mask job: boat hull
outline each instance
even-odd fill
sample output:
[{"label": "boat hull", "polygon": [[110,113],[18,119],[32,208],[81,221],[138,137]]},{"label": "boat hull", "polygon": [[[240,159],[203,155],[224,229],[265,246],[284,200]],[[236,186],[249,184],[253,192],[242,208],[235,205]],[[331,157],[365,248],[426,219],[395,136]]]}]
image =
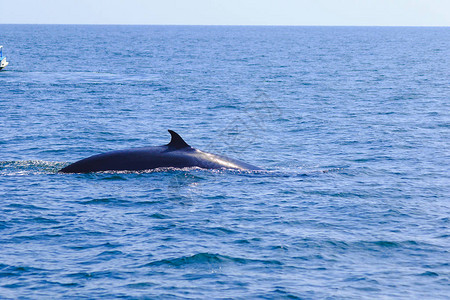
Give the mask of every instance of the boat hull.
[{"label": "boat hull", "polygon": [[1,70],[9,64],[10,63],[6,61],[6,57],[2,59],[0,63],[0,70]]}]

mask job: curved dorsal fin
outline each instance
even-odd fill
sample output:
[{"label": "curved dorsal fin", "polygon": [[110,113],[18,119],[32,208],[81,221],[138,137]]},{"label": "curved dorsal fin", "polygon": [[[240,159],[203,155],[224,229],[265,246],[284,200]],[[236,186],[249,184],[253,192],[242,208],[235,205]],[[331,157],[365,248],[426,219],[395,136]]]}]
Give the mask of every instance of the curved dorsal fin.
[{"label": "curved dorsal fin", "polygon": [[177,133],[171,130],[168,130],[171,135],[171,139],[170,143],[165,146],[171,147],[177,149],[181,149],[186,147],[190,147]]}]

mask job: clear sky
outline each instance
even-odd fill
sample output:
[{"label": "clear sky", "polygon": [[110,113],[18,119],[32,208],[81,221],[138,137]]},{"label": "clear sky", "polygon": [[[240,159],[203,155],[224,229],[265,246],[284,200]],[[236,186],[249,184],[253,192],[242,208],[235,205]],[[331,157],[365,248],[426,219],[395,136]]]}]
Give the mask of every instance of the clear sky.
[{"label": "clear sky", "polygon": [[450,26],[450,0],[0,0],[0,24],[158,24],[191,25],[337,25],[384,26]]}]

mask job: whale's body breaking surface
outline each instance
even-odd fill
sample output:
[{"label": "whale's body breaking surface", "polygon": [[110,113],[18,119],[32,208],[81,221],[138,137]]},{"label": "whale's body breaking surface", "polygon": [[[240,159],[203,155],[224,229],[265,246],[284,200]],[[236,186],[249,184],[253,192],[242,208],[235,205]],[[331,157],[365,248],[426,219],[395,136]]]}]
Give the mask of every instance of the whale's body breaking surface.
[{"label": "whale's body breaking surface", "polygon": [[182,168],[197,167],[207,169],[224,169],[247,170],[260,170],[260,168],[238,160],[219,155],[209,153],[198,150],[188,145],[176,132],[169,130],[172,138],[169,144],[161,146],[137,148],[107,152],[89,157],[76,162],[60,170],[59,172],[66,173],[86,173],[106,171],[137,171],[150,170],[160,168]]}]

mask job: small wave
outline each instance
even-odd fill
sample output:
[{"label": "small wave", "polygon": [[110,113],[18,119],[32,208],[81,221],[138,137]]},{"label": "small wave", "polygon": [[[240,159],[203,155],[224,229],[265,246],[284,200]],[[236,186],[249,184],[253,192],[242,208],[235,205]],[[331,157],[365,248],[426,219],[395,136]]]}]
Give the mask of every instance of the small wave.
[{"label": "small wave", "polygon": [[426,271],[426,272],[419,274],[419,276],[432,277],[439,277],[439,274],[435,272],[430,271]]},{"label": "small wave", "polygon": [[168,259],[164,259],[152,262],[147,264],[146,266],[163,266],[182,267],[190,265],[215,264],[219,264],[234,263],[244,265],[253,263],[267,265],[282,265],[281,261],[273,260],[269,260],[253,259],[234,257],[224,255],[208,253],[199,253],[189,256],[184,256],[176,258]]},{"label": "small wave", "polygon": [[423,247],[427,245],[426,243],[419,243],[415,241],[410,240],[402,241],[394,241],[381,240],[377,241],[362,241],[358,243],[361,246],[367,249],[378,250],[390,249],[395,248],[403,248],[420,247],[418,246]]},{"label": "small wave", "polygon": [[[409,240],[394,241],[388,240],[376,240],[372,241],[362,240],[353,241],[331,240],[317,240],[305,239],[299,243],[295,243],[295,247],[305,248],[326,249],[332,249],[332,251],[358,251],[383,252],[397,251],[408,250],[424,250],[434,246],[426,243]],[[301,259],[304,257],[296,257]]]},{"label": "small wave", "polygon": [[122,246],[121,244],[112,244],[108,242],[106,243],[100,244],[92,243],[82,244],[78,244],[71,246],[65,246],[67,249],[79,251],[82,250],[97,248],[101,248],[112,249],[118,248]]},{"label": "small wave", "polygon": [[67,278],[81,280],[89,280],[94,278],[98,279],[111,278],[119,279],[123,279],[122,275],[118,272],[112,271],[95,271],[93,272],[81,272],[66,274],[65,277]]},{"label": "small wave", "polygon": [[145,282],[137,282],[139,283],[134,283],[125,285],[126,288],[137,289],[147,289],[156,285],[155,283]]},{"label": "small wave", "polygon": [[206,169],[198,167],[186,167],[182,168],[170,167],[163,167],[159,168],[152,169],[139,171],[106,171],[109,173],[136,173],[140,174],[155,173],[163,173],[186,172],[206,172],[220,174],[226,173],[233,174],[256,174],[262,171],[258,170],[245,170],[221,169]]},{"label": "small wave", "polygon": [[[244,170],[222,169],[205,169],[197,167],[187,167],[183,168],[167,167],[136,171],[104,171],[92,173],[78,174],[74,175],[90,176],[101,180],[112,181],[125,181],[131,177],[125,175],[144,176],[148,174],[160,173],[177,174],[189,174],[193,176],[204,173],[215,174],[224,174],[250,176],[287,177],[301,177],[316,176],[321,174],[339,172],[345,169],[339,167],[311,170],[304,169],[300,167],[279,168],[263,170]],[[62,162],[35,160],[26,160],[24,161],[0,161],[0,176],[40,175],[43,174],[57,174],[60,169],[70,164],[67,162]],[[202,177],[197,178],[202,179]]]},{"label": "small wave", "polygon": [[342,167],[332,167],[319,169],[305,168],[297,166],[292,166],[290,167],[282,167],[276,168],[269,170],[262,170],[252,171],[251,175],[252,174],[256,174],[260,176],[277,177],[284,177],[288,178],[295,177],[312,177],[330,173],[337,173],[341,172],[346,168]]},{"label": "small wave", "polygon": [[167,215],[158,213],[153,213],[155,214],[150,215],[150,218],[159,219],[170,219],[171,217]]},{"label": "small wave", "polygon": [[102,180],[111,181],[125,181],[128,179],[124,176],[121,176],[121,174],[111,174],[111,176],[107,176],[102,178]]},{"label": "small wave", "polygon": [[13,266],[4,264],[0,264],[0,277],[22,276],[26,274],[33,274],[38,273],[45,270],[42,269],[26,266]]},{"label": "small wave", "polygon": [[[0,161],[0,176],[34,175],[45,174],[56,174],[61,169],[70,164],[67,162],[60,162],[36,160],[26,160],[24,161]],[[167,167],[163,168],[135,171],[105,171],[92,173],[82,174],[86,176],[92,176],[93,174],[102,175],[111,175],[109,176],[101,176],[101,180],[109,180],[114,181],[119,180],[127,180],[127,177],[121,176],[120,175],[134,174],[135,175],[142,175],[156,173],[163,173],[194,172],[200,171],[201,172],[223,173],[248,174],[252,174],[260,171],[234,170],[222,169],[214,170],[204,169],[197,167],[176,168],[174,167]]]},{"label": "small wave", "polygon": [[48,210],[48,208],[46,208],[29,204],[28,204],[13,203],[6,206],[9,208],[18,209],[35,210]]},{"label": "small wave", "polygon": [[59,170],[67,164],[62,162],[57,162],[37,160],[28,160],[26,161],[0,161],[0,176],[13,176],[28,175],[51,174],[55,174]]},{"label": "small wave", "polygon": [[118,250],[107,250],[109,251],[104,251],[101,253],[96,256],[98,257],[114,257],[118,256],[123,255],[123,252]]},{"label": "small wave", "polygon": [[31,222],[39,224],[59,224],[60,222],[56,220],[48,218],[40,217],[34,217],[27,220],[25,221],[30,222]]},{"label": "small wave", "polygon": [[98,198],[96,199],[92,199],[85,201],[79,203],[86,205],[93,204],[107,204],[115,202],[119,199],[115,198]]},{"label": "small wave", "polygon": [[[131,177],[125,176],[121,176],[124,175],[145,176],[149,174],[158,174],[162,173],[173,174],[189,174],[192,176],[209,173],[210,174],[224,174],[247,175],[254,175],[267,173],[269,171],[255,170],[244,170],[222,169],[206,169],[198,167],[186,167],[182,168],[170,167],[159,168],[135,171],[127,170],[118,171],[114,170],[102,171],[90,173],[73,173],[77,175],[88,176],[92,176],[98,178],[102,180],[126,180]],[[197,179],[202,179],[202,177],[198,175]],[[66,162],[61,168],[68,164]],[[104,176],[109,175],[108,178]]]}]

